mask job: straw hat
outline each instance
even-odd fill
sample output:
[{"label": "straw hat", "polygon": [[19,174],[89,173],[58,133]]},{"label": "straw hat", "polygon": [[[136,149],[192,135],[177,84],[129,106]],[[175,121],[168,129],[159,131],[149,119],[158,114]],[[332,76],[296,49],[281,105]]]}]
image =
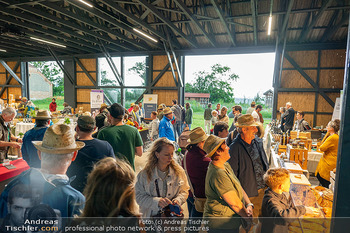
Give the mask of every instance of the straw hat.
[{"label": "straw hat", "polygon": [[168,107],[167,107],[163,110],[163,114],[166,115],[174,112]]},{"label": "straw hat", "polygon": [[223,143],[225,142],[225,138],[220,138],[216,136],[212,135],[210,135],[206,140],[203,147],[203,150],[207,153],[206,157],[211,157],[217,150],[222,144]]},{"label": "straw hat", "polygon": [[255,121],[252,115],[248,114],[245,114],[239,117],[238,118],[236,124],[235,122],[235,126],[240,127],[258,126],[259,126],[263,125],[259,122],[255,122]]},{"label": "straw hat", "polygon": [[130,107],[132,107],[136,104],[134,103],[132,103],[131,102]]},{"label": "straw hat", "polygon": [[190,131],[188,142],[191,144],[196,144],[201,142],[207,139],[208,137],[205,132],[201,127],[196,127],[195,129],[191,130],[191,133]]},{"label": "straw hat", "polygon": [[79,141],[75,142],[74,134],[70,127],[64,124],[54,124],[46,130],[42,141],[32,141],[33,145],[40,151],[51,154],[67,154],[79,150],[85,146],[85,143]]},{"label": "straw hat", "polygon": [[47,120],[52,118],[48,110],[38,110],[38,112],[37,113],[35,118],[34,116],[34,119],[39,120]]}]

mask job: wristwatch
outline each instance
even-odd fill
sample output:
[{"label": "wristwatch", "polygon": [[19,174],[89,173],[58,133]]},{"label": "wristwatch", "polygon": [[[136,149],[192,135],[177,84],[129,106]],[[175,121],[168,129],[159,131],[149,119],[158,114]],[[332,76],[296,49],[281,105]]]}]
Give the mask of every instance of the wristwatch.
[{"label": "wristwatch", "polygon": [[249,203],[246,205],[246,209],[248,206],[252,206],[254,209],[254,204],[253,203]]}]

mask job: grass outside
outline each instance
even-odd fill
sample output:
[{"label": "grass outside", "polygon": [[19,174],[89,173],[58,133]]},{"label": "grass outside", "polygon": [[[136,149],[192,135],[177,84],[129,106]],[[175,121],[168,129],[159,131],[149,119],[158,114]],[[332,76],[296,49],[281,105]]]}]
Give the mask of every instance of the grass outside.
[{"label": "grass outside", "polygon": [[[52,98],[45,98],[47,99],[37,100],[32,100],[35,106],[41,110],[49,110],[49,105],[52,101]],[[63,110],[64,97],[54,97],[56,98],[57,108],[56,110],[58,111]]]}]

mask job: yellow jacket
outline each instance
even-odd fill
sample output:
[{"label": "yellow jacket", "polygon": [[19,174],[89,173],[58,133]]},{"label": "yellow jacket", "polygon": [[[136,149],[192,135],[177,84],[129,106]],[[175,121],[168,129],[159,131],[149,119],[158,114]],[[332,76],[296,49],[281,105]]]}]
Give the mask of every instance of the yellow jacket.
[{"label": "yellow jacket", "polygon": [[315,174],[315,175],[320,174],[320,176],[324,179],[329,181],[330,179],[330,171],[331,171],[335,168],[336,168],[337,159],[338,145],[339,138],[338,134],[334,134],[330,136],[329,137],[328,131],[326,135],[324,138],[320,147],[320,150],[325,153],[324,154],[320,160],[317,167]]}]

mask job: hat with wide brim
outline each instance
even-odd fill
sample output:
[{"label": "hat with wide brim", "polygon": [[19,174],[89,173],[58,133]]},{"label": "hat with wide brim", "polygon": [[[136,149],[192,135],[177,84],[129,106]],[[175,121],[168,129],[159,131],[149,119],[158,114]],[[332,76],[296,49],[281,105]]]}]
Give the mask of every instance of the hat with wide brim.
[{"label": "hat with wide brim", "polygon": [[200,127],[196,127],[195,129],[191,130],[191,133],[190,131],[188,142],[191,144],[197,144],[201,142],[206,140],[208,137],[204,130]]},{"label": "hat with wide brim", "polygon": [[217,150],[225,141],[225,138],[221,138],[213,135],[210,135],[206,140],[203,146],[203,150],[207,153],[206,157],[212,157],[212,156]]},{"label": "hat with wide brim", "polygon": [[75,141],[74,134],[70,127],[64,124],[54,124],[46,130],[42,141],[31,141],[36,148],[36,149],[42,152],[52,154],[67,154],[81,149],[85,146],[85,142]]},{"label": "hat with wide brim", "polygon": [[163,115],[166,115],[172,113],[174,112],[168,107],[166,107],[163,111]]},{"label": "hat with wide brim", "polygon": [[253,117],[253,116],[249,114],[245,114],[239,117],[238,118],[236,124],[235,122],[235,126],[239,127],[243,127],[258,126],[258,127],[262,125],[261,122],[256,122]]},{"label": "hat with wide brim", "polygon": [[36,117],[34,117],[34,119],[39,120],[48,120],[52,118],[51,115],[48,110],[38,110],[37,115],[36,113]]}]

